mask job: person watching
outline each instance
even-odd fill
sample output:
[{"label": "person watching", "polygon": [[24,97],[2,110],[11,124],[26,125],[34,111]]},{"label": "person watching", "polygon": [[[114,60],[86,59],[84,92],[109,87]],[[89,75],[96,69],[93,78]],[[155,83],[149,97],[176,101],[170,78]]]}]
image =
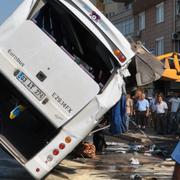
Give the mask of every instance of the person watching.
[{"label": "person watching", "polygon": [[139,128],[143,128],[141,129],[145,130],[147,123],[147,119],[149,115],[149,103],[147,99],[145,99],[145,95],[143,92],[140,98],[137,102],[137,112],[138,124]]},{"label": "person watching", "polygon": [[179,142],[172,154],[172,160],[173,158],[176,162],[173,175],[173,180],[180,180],[180,142]]},{"label": "person watching", "polygon": [[167,130],[166,128],[167,124],[167,120],[166,118],[168,107],[166,102],[162,100],[164,99],[163,98],[160,94],[158,97],[158,99],[156,104],[157,122],[157,133],[160,134],[166,134]]}]

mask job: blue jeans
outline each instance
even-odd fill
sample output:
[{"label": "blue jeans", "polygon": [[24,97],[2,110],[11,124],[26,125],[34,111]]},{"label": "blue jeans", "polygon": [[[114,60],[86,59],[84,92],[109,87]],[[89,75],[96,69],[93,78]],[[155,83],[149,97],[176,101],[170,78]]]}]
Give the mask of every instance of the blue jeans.
[{"label": "blue jeans", "polygon": [[172,154],[172,158],[179,164],[180,164],[180,142],[179,142],[176,147]]},{"label": "blue jeans", "polygon": [[127,114],[126,112],[126,124],[127,132],[129,130],[129,126],[130,118],[130,114]]}]

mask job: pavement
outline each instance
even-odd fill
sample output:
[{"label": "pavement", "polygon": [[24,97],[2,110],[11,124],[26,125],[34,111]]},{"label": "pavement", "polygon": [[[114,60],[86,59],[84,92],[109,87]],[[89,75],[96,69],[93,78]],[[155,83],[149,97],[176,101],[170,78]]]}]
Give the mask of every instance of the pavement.
[{"label": "pavement", "polygon": [[[174,168],[175,162],[169,157],[174,147],[178,140],[175,137],[167,136],[168,137],[151,134],[151,137],[153,140],[161,150],[157,149],[157,150],[150,151],[148,146],[142,142],[141,144],[131,140],[133,135],[130,133],[125,135],[129,137],[130,141],[122,139],[119,137],[114,137],[106,136],[107,146],[106,150],[102,153],[97,155],[94,159],[86,159],[81,157],[72,159],[73,158],[66,159],[61,162],[47,178],[46,180],[102,180],[151,180],[171,180]],[[131,158],[137,159],[140,163],[135,165],[131,164]],[[136,140],[138,137],[142,138],[141,134],[136,133]]]},{"label": "pavement", "polygon": [[174,162],[163,162],[163,160],[156,158],[148,157],[136,156],[140,161],[140,165],[134,166],[130,164],[129,159],[132,155],[130,154],[114,154],[109,156],[105,155],[103,156],[101,155],[92,160],[88,159],[84,160],[80,158],[75,160],[64,160],[52,173],[46,180],[128,180],[132,179],[137,175],[143,179],[156,180],[171,180],[173,170]]},{"label": "pavement", "polygon": [[[157,155],[146,151],[149,149],[143,143],[141,144],[116,137],[106,136],[107,146],[106,150],[102,153],[97,155],[94,159],[90,159],[81,157],[76,158],[68,157],[59,164],[45,180],[126,180],[135,179],[134,177],[138,176],[145,180],[169,180],[171,179],[174,167],[174,163],[171,159],[163,157],[161,153]],[[15,160],[4,151],[0,148],[0,180],[33,180],[23,167]],[[169,137],[167,138],[154,135],[154,139],[158,144],[160,146],[168,145],[168,147],[172,146],[171,152],[177,140],[173,137]],[[131,158],[138,159],[139,164],[133,165],[130,160]],[[138,138],[138,134],[136,134],[136,139]],[[128,139],[132,140],[132,137]],[[140,138],[142,136],[139,134]],[[128,134],[125,135],[128,136]]]}]

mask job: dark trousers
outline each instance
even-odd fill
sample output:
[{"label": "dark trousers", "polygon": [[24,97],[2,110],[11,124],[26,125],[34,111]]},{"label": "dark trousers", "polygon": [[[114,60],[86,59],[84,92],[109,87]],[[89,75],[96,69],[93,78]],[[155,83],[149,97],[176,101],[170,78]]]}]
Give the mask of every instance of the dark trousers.
[{"label": "dark trousers", "polygon": [[104,135],[103,131],[99,131],[95,133],[94,132],[93,139],[93,144],[94,144],[96,148],[96,152],[102,152],[106,146],[105,138]]},{"label": "dark trousers", "polygon": [[146,126],[147,124],[147,122],[146,111],[138,111],[137,114],[137,124],[142,126]]},{"label": "dark trousers", "polygon": [[178,127],[177,114],[176,112],[171,112],[170,115],[168,123],[168,133],[171,133],[169,134],[174,133],[175,134],[177,130]]},{"label": "dark trousers", "polygon": [[157,129],[157,121],[156,116],[157,116],[156,112],[152,112],[151,116],[152,118],[153,127],[156,132]]},{"label": "dark trousers", "polygon": [[157,114],[157,133],[160,134],[166,134],[167,132],[166,133],[167,129],[166,131],[167,123],[167,121],[165,113],[160,113],[162,114]]}]

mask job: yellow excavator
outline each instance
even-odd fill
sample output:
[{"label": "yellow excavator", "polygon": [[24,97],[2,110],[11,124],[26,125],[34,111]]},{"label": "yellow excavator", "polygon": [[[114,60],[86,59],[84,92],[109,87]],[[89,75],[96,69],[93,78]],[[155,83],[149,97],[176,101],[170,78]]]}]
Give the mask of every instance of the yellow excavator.
[{"label": "yellow excavator", "polygon": [[176,82],[180,82],[180,54],[175,52],[170,52],[172,53],[168,53],[163,55],[157,56],[157,59],[163,63],[165,64],[165,70],[162,75],[163,78],[176,81]]}]

